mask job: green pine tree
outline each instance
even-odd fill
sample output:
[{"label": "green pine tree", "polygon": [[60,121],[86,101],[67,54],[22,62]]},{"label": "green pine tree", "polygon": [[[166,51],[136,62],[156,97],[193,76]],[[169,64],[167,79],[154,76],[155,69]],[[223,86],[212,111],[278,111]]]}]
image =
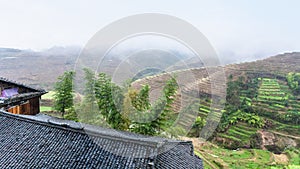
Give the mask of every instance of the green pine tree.
[{"label": "green pine tree", "polygon": [[66,109],[72,108],[73,106],[74,95],[73,92],[73,81],[75,74],[75,72],[71,71],[65,71],[64,74],[58,77],[58,81],[55,83],[54,90],[55,91],[54,98],[54,109],[62,113],[62,116],[63,118],[66,111]]},{"label": "green pine tree", "polygon": [[123,102],[124,98],[123,92],[121,88],[112,82],[111,83],[111,78],[109,77],[104,73],[99,73],[98,78],[95,83],[95,97],[101,114],[104,118],[105,120],[112,128],[117,129],[122,129],[122,130],[126,129],[125,121],[125,117],[121,115],[121,110],[123,106]]},{"label": "green pine tree", "polygon": [[80,117],[81,122],[82,122],[95,125],[105,126],[104,121],[101,114],[100,113],[98,106],[96,102],[95,93],[95,86],[96,78],[95,73],[93,73],[90,69],[86,68],[84,68],[85,78],[84,76],[85,84],[84,93],[84,97],[80,104],[76,109]]}]

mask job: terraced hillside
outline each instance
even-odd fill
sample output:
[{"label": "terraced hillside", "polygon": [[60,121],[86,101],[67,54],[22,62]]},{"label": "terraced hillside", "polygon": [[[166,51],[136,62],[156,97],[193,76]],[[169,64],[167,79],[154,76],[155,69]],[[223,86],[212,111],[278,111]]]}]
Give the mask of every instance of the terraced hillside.
[{"label": "terraced hillside", "polygon": [[[276,152],[281,152],[287,146],[292,146],[296,147],[300,145],[299,135],[300,135],[299,119],[300,113],[300,101],[299,96],[295,95],[287,82],[286,77],[289,72],[300,72],[300,53],[289,53],[268,58],[268,59],[247,63],[228,65],[212,73],[208,73],[205,68],[184,70],[152,76],[134,82],[133,87],[138,88],[144,84],[149,84],[151,88],[152,101],[154,100],[161,90],[165,82],[172,75],[176,75],[180,84],[176,99],[173,105],[174,111],[180,113],[185,105],[189,103],[188,97],[195,96],[199,98],[199,112],[188,117],[178,116],[181,121],[182,126],[188,126],[195,117],[200,117],[207,120],[209,115],[213,115],[215,121],[221,120],[218,128],[211,140],[221,145],[232,149],[241,147],[248,148],[253,147],[267,149]],[[224,108],[212,107],[212,79],[219,78],[226,75],[226,81],[223,85],[227,91],[227,99]],[[229,89],[235,90],[229,98]],[[218,93],[220,97],[224,94],[221,90]],[[269,141],[264,140],[263,136],[268,137]],[[252,141],[259,139],[261,142]]]},{"label": "terraced hillside", "polygon": [[[285,78],[285,75],[289,72],[300,72],[300,53],[289,53],[271,57],[263,60],[238,64],[227,65],[221,69],[217,69],[212,73],[208,73],[205,68],[183,70],[156,75],[137,80],[132,84],[136,88],[140,88],[141,85],[147,84],[151,86],[151,100],[155,100],[159,96],[165,82],[171,75],[175,75],[180,84],[180,89],[178,92],[177,99],[174,105],[174,110],[179,112],[185,100],[181,98],[184,92],[190,95],[200,96],[210,96],[212,87],[211,79],[218,79],[225,75],[227,79],[230,75],[235,79],[241,76],[248,77],[252,79],[259,78],[264,78],[261,87],[259,97],[256,101],[255,106],[264,105],[266,99],[275,99],[271,107],[276,107],[279,111],[283,100],[289,99],[291,107],[288,111],[292,111],[295,108],[300,107],[298,103],[295,99],[287,98],[282,96],[285,91],[288,96],[290,93],[287,84],[281,80],[279,85],[270,79],[275,78]],[[245,99],[251,104],[252,98],[247,98],[240,98]],[[218,94],[223,95],[224,91],[219,91]],[[279,89],[283,90],[280,94]],[[225,87],[226,87],[226,84],[221,84]],[[277,104],[275,103],[277,98]]]},{"label": "terraced hillside", "polygon": [[[166,82],[172,76],[176,78],[179,88],[176,94],[172,107],[173,111],[168,119],[168,125],[173,123],[179,127],[190,131],[186,136],[195,137],[203,136],[201,131],[205,128],[205,130],[215,131],[212,135],[208,137],[207,145],[200,144],[204,146],[195,145],[197,154],[205,160],[207,168],[241,168],[246,166],[248,168],[282,168],[287,165],[299,167],[300,163],[299,149],[300,145],[300,98],[298,94],[291,85],[287,77],[288,73],[293,72],[300,72],[300,53],[293,53],[273,57],[260,61],[248,63],[229,65],[222,68],[218,67],[209,71],[204,68],[182,70],[159,74],[134,81],[131,85],[138,90],[147,83],[150,87],[150,99],[152,103],[158,99],[161,95]],[[214,101],[218,101],[224,106],[213,106]],[[290,67],[288,64],[293,61]],[[208,124],[218,124],[214,126]],[[265,62],[267,66],[263,66]]]},{"label": "terraced hillside", "polygon": [[[257,77],[253,78],[248,76],[248,80],[242,80],[248,82],[243,84],[240,79],[236,81],[231,81],[227,91],[235,89],[229,87],[233,84],[237,84],[242,87],[237,89],[239,92],[235,94],[238,96],[239,100],[235,100],[237,105],[235,106],[229,105],[225,107],[226,111],[223,115],[224,118],[221,121],[221,130],[217,130],[212,141],[222,146],[230,149],[245,148],[257,148],[271,151],[277,153],[282,153],[291,147],[299,147],[300,143],[300,127],[299,123],[300,111],[299,107],[300,103],[296,96],[292,91],[285,80],[282,78]],[[228,102],[233,98],[229,98]]]},{"label": "terraced hillside", "polygon": [[275,154],[271,152],[265,150],[253,149],[243,149],[243,148],[236,150],[230,150],[224,149],[216,145],[209,142],[202,142],[197,139],[185,138],[183,139],[187,140],[191,140],[195,146],[195,153],[202,158],[204,162],[204,166],[206,169],[233,168],[244,168],[255,169],[259,168],[270,169],[280,169],[285,168],[298,169],[300,161],[299,155],[300,151],[295,149],[286,151],[286,153],[282,154]]},{"label": "terraced hillside", "polygon": [[[224,73],[221,68],[212,69],[208,72],[205,68],[201,68],[195,69],[182,70],[169,73],[166,73],[149,77],[139,80],[135,81],[132,86],[138,89],[143,85],[147,84],[151,87],[150,96],[150,100],[154,101],[158,98],[167,79],[168,79],[172,76],[175,76],[180,89],[177,92],[176,99],[173,104],[173,112],[182,112],[180,118],[177,118],[176,124],[180,127],[189,130],[194,121],[197,116],[199,116],[198,112],[194,113],[190,111],[191,112],[184,112],[186,108],[190,106],[191,103],[199,101],[199,95],[202,95],[203,97],[207,97],[207,110],[212,108],[213,112],[202,112],[207,115],[210,114],[213,116],[209,119],[218,122],[221,116],[221,108],[216,107],[212,106],[210,93],[214,92],[216,95],[225,97],[226,83],[225,84]],[[215,87],[213,91],[211,85],[211,79],[213,79],[215,83],[213,84],[218,87]],[[202,107],[206,104],[201,104]],[[223,81],[220,80],[224,79]]]}]

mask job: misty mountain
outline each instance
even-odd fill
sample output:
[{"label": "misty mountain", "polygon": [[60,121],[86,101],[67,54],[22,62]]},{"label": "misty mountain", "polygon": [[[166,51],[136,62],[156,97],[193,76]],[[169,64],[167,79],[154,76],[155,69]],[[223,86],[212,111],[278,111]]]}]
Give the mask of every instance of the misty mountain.
[{"label": "misty mountain", "polygon": [[[82,50],[82,48],[77,46],[71,46],[65,47],[55,46],[53,47],[42,51],[24,50],[9,48],[0,48],[0,70],[1,68],[0,76],[30,85],[47,89],[51,89],[58,76],[67,70],[73,69]],[[104,60],[100,61],[100,56],[92,51],[84,51],[85,55],[81,58],[83,63],[82,67],[98,67],[97,71],[109,72],[109,74],[118,71],[122,73],[118,74],[127,73],[121,78],[126,78],[140,76],[141,72],[145,72],[152,75],[156,74],[160,72],[202,67],[203,64],[200,59],[191,53],[187,53],[178,49],[172,49],[167,51],[157,50],[139,50],[129,48],[112,52],[107,55]],[[259,56],[254,56],[250,58],[237,57],[235,53],[228,52],[224,54],[225,58],[220,58],[221,64],[226,64],[236,62],[243,62],[251,60],[257,60]],[[122,67],[127,67],[126,72],[122,72]],[[149,70],[154,70],[154,72],[149,72]],[[100,65],[99,62],[103,62]]]},{"label": "misty mountain", "polygon": [[3,77],[21,82],[31,85],[39,87],[49,88],[55,81],[58,75],[64,71],[72,68],[79,53],[81,49],[78,47],[54,47],[47,50],[41,51],[24,50],[4,48],[0,48],[0,70],[1,68],[0,76]]},{"label": "misty mountain", "polygon": [[[81,47],[73,46],[65,47],[56,46],[42,51],[24,50],[9,48],[0,48],[0,70],[1,68],[0,76],[38,87],[42,87],[47,89],[51,89],[58,76],[67,70],[74,69],[75,64],[82,49]],[[108,54],[101,66],[101,71],[108,72],[113,71],[121,63],[126,66],[132,67],[134,64],[138,64],[140,68],[139,70],[130,70],[136,74],[140,71],[143,71],[145,67],[151,63],[152,67],[163,70],[167,69],[172,70],[184,69],[202,65],[199,60],[194,58],[191,55],[178,50],[167,51],[153,50],[147,50],[136,52],[130,49],[119,51]],[[93,64],[97,65],[100,60],[98,55],[90,51],[82,59],[90,62],[83,67],[91,67],[93,66],[88,64]]]}]

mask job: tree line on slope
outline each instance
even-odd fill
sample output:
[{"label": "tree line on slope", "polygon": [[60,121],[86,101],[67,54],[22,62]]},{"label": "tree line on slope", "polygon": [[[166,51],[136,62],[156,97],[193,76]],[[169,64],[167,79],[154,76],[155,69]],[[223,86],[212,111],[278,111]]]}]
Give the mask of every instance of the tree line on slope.
[{"label": "tree line on slope", "polygon": [[[232,75],[230,75],[229,80],[227,84],[227,91],[225,109],[224,113],[223,113],[217,130],[220,132],[223,132],[227,130],[230,126],[235,124],[240,121],[241,122],[245,122],[254,127],[261,128],[264,124],[264,122],[262,118],[258,116],[257,112],[253,109],[252,105],[247,100],[247,98],[253,98],[257,96],[257,92],[258,80],[256,79],[248,79],[242,76],[238,77],[238,79],[234,81]],[[242,97],[243,95],[248,97]]]},{"label": "tree line on slope", "polygon": [[82,100],[78,103],[74,104],[74,93],[73,84],[75,73],[72,71],[66,71],[63,75],[59,76],[54,88],[55,92],[54,97],[54,109],[62,113],[62,116],[68,119],[91,124],[99,125],[121,130],[130,131],[137,133],[148,135],[158,135],[167,130],[168,124],[168,119],[169,115],[172,111],[171,106],[174,101],[178,86],[174,77],[170,78],[166,83],[160,96],[152,105],[149,99],[150,85],[144,85],[139,91],[131,87],[130,81],[122,86],[115,85],[107,74],[103,73],[96,75],[90,70],[85,68],[85,87]]},{"label": "tree line on slope", "polygon": [[300,73],[291,72],[287,74],[286,78],[289,86],[292,90],[295,95],[299,95],[300,93],[300,85],[299,87],[300,81]]}]

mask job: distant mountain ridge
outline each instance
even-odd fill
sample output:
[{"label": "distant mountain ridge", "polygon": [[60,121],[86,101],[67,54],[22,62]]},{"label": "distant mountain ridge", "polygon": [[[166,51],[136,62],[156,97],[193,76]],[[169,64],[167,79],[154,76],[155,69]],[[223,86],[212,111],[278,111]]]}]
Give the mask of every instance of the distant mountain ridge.
[{"label": "distant mountain ridge", "polygon": [[0,52],[20,52],[23,50],[11,48],[0,48]]},{"label": "distant mountain ridge", "polygon": [[[73,69],[82,49],[82,48],[74,46],[66,47],[55,46],[43,51],[24,50],[9,48],[0,48],[0,76],[10,79],[13,79],[29,85],[51,89],[58,76],[67,70]],[[106,60],[108,63],[103,65],[103,69],[109,72],[114,70],[122,61],[124,59],[134,65],[136,61],[141,67],[147,67],[147,64],[151,63],[158,68],[163,70],[165,68],[169,65],[174,65],[172,69],[176,70],[185,68],[187,65],[191,67],[202,64],[198,61],[192,59],[184,53],[175,50],[167,52],[156,50],[157,51],[147,50],[135,53],[129,49],[121,53],[111,53]],[[94,55],[88,55],[90,61],[99,59],[97,53],[94,59]],[[185,63],[174,63],[186,59]],[[129,56],[134,59],[125,59]],[[151,58],[152,57],[159,58],[159,60]],[[92,61],[93,63],[98,64],[98,62]],[[175,55],[176,60],[173,59]]]},{"label": "distant mountain ridge", "polygon": [[[66,70],[73,69],[77,58],[81,51],[81,47],[72,46],[66,47],[55,46],[51,48],[43,51],[23,50],[11,48],[0,48],[0,76],[11,79],[34,86],[38,87],[42,87],[47,89],[51,89],[53,84],[57,80],[58,75],[62,74]],[[292,65],[287,69],[297,68],[298,59],[300,54],[296,52],[292,53],[283,54],[254,62],[235,64],[226,67],[242,69],[246,68],[251,70],[251,64],[256,64],[259,69],[263,70],[267,67],[261,65],[265,63],[282,62],[281,64],[276,64],[282,68],[286,59],[287,64]],[[175,54],[180,59],[185,59],[183,63],[179,63],[174,65],[169,69],[174,70],[185,69],[187,66],[191,68],[197,68],[201,67],[202,63],[195,59],[183,56],[185,54],[175,50],[171,52]],[[114,56],[112,57],[119,57],[118,55]],[[296,62],[293,61],[294,58]]]},{"label": "distant mountain ridge", "polygon": [[64,71],[72,68],[79,53],[81,49],[78,47],[54,47],[47,50],[39,52],[34,51],[30,50],[23,50],[7,48],[0,48],[0,76],[11,79],[34,86],[49,89],[55,81],[58,75]]}]

